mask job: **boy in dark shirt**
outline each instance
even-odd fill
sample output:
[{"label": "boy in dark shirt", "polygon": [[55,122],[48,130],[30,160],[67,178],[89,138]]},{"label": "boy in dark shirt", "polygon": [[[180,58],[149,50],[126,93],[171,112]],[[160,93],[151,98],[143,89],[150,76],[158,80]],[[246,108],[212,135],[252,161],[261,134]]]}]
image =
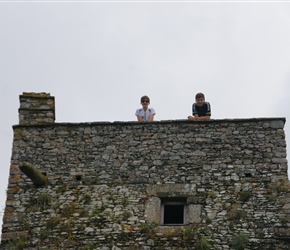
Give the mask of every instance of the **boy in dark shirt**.
[{"label": "boy in dark shirt", "polygon": [[197,93],[195,98],[196,100],[196,101],[192,106],[192,116],[188,116],[188,120],[209,120],[211,116],[211,109],[210,104],[209,102],[205,102],[205,97],[203,93]]}]

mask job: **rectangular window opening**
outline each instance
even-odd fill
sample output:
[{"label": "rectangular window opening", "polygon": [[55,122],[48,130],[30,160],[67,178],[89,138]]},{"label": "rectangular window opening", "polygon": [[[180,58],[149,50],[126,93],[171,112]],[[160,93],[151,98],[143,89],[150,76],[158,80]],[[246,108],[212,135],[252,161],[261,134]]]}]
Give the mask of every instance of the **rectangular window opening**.
[{"label": "rectangular window opening", "polygon": [[186,224],[186,219],[187,209],[186,198],[161,198],[161,224],[166,225],[182,225]]}]

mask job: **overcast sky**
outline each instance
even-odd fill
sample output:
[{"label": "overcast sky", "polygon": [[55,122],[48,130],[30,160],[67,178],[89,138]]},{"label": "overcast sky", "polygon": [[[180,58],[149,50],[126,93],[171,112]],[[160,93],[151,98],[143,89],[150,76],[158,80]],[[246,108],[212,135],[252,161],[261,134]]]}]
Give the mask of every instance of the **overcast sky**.
[{"label": "overcast sky", "polygon": [[[140,97],[145,94],[150,96],[152,106],[156,111],[155,120],[185,119],[191,112],[191,107],[197,92],[204,92],[207,100],[212,104],[212,119],[271,117],[290,117],[290,1],[262,2],[253,1],[165,2],[158,1],[88,2],[51,2],[0,1],[0,89],[1,93],[0,152],[1,173],[0,178],[0,208],[4,210],[13,136],[12,125],[18,124],[19,95],[23,92],[47,92],[56,98],[56,122],[130,121],[135,120],[135,110],[140,107]],[[288,120],[285,127],[288,142],[290,137],[290,125]]]}]

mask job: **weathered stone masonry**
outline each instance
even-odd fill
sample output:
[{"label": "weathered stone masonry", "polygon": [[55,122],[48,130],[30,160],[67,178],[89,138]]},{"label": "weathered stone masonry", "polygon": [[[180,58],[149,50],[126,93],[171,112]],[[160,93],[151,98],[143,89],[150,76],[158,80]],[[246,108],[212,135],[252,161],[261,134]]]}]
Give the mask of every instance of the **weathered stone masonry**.
[{"label": "weathered stone masonry", "polygon": [[[285,118],[273,118],[218,120],[195,122],[184,120],[154,122],[150,123],[124,122],[55,123],[54,98],[45,93],[24,93],[20,96],[19,125],[13,126],[14,137],[6,205],[2,229],[1,249],[163,249],[207,249],[201,246],[207,246],[211,249],[234,249],[234,243],[242,234],[248,239],[246,249],[289,249],[290,245],[289,215],[290,211],[290,196],[287,175],[286,146],[284,128]],[[184,222],[173,225],[164,223],[164,207],[168,201],[178,201],[184,205]],[[36,185],[35,180],[19,169],[26,166],[31,167],[32,173],[45,182]]]}]

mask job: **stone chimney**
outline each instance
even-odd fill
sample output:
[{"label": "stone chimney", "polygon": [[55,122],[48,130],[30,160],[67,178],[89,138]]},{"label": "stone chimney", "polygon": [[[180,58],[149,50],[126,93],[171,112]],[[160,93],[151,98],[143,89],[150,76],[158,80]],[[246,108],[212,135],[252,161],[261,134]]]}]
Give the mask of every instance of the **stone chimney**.
[{"label": "stone chimney", "polygon": [[23,94],[19,96],[20,100],[19,117],[19,125],[32,125],[45,124],[54,123],[55,119],[55,102],[54,97],[47,93],[42,92],[40,93],[31,93],[23,92]]}]

